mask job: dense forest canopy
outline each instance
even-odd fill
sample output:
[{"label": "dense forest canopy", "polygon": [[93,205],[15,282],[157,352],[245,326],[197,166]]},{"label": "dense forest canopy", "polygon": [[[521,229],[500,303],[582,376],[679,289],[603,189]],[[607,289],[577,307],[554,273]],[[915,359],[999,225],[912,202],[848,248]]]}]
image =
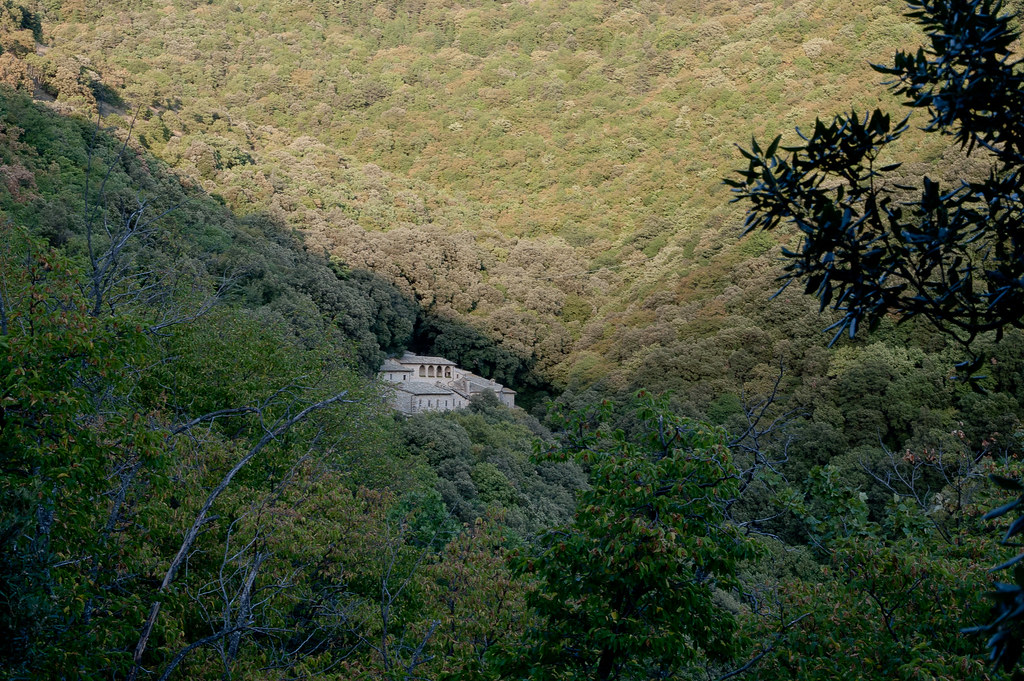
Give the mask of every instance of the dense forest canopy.
[{"label": "dense forest canopy", "polygon": [[[875,106],[881,98],[868,62],[881,62],[919,36],[913,23],[901,17],[902,3],[797,2],[756,4],[561,2],[251,3],[104,3],[93,8],[56,3],[28,9],[46,25],[40,45],[20,57],[44,95],[69,110],[99,110],[123,126],[142,107],[135,129],[141,144],[241,214],[262,210],[307,233],[311,248],[325,248],[351,267],[371,269],[401,286],[428,311],[469,323],[562,387],[606,376],[622,389],[643,366],[660,363],[659,351],[686,355],[678,341],[766,323],[760,315],[773,274],[772,239],[737,241],[739,213],[719,181],[735,166],[735,142],[786,132],[818,110]],[[939,140],[912,139],[911,177],[948,151]],[[773,365],[776,352],[768,351],[754,363]]]},{"label": "dense forest canopy", "polygon": [[[778,285],[778,245],[799,245],[799,224],[741,237],[744,212],[721,181],[747,162],[734,145],[782,136],[765,159],[801,143],[794,129],[837,110],[897,109],[870,66],[923,43],[925,35],[899,2],[804,0],[615,3],[609,0],[310,2],[0,2],[0,678],[218,678],[645,679],[796,678],[1001,679],[983,657],[984,642],[959,630],[985,620],[987,571],[1004,553],[987,510],[1008,501],[985,475],[1019,479],[1024,397],[1024,333],[978,333],[969,350],[986,363],[973,384],[957,379],[955,366],[971,355],[940,326],[883,312],[832,347],[822,330],[844,314]],[[465,411],[396,416],[373,375],[385,357],[408,349],[442,356],[517,389],[528,412],[477,397]],[[986,155],[924,130],[924,112],[875,157],[897,202],[926,176],[946,187],[990,177]]]}]

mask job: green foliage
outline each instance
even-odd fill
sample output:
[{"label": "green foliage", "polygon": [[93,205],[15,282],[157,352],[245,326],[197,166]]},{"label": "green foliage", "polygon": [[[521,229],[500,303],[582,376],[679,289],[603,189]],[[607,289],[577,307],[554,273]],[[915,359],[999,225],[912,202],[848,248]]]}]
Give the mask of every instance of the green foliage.
[{"label": "green foliage", "polygon": [[[1020,565],[1024,554],[1019,554],[993,568],[994,571],[1012,568],[1013,582],[997,582],[994,590],[987,595],[992,602],[992,609],[988,623],[965,629],[965,633],[980,633],[990,636],[988,644],[992,651],[992,660],[1005,670],[1014,670],[1022,654],[1020,628],[1021,615],[1024,604],[1024,570]],[[1007,543],[1024,529],[1024,515],[1019,510],[1024,504],[1024,489],[1017,480],[999,475],[992,475],[991,480],[1000,488],[1015,494],[1019,494],[1018,498],[996,508],[986,514],[985,519],[998,518],[1014,511],[1014,516],[1001,542]]]},{"label": "green foliage", "polygon": [[[322,348],[307,350],[297,346],[280,326],[247,324],[245,311],[225,309],[196,325],[172,327],[158,335],[144,333],[155,313],[148,310],[97,317],[82,291],[83,276],[66,256],[7,224],[0,251],[0,449],[5,455],[0,487],[3,505],[0,584],[5,604],[0,616],[4,640],[0,648],[5,674],[84,678],[126,674],[152,600],[163,603],[143,664],[171,670],[173,655],[189,642],[204,639],[217,624],[207,613],[231,611],[253,582],[268,590],[258,610],[234,610],[256,629],[294,631],[298,624],[279,615],[299,606],[315,583],[315,565],[331,558],[336,543],[329,537],[360,514],[348,504],[332,503],[330,491],[373,477],[372,468],[387,465],[388,437],[372,390]],[[159,585],[182,541],[181,535],[212,499],[216,511],[189,548],[189,568]],[[281,430],[280,424],[301,409],[340,391],[351,397],[352,404]],[[250,633],[232,645],[239,669],[251,664]],[[234,465],[239,473],[219,497],[208,496]],[[270,426],[279,436],[260,445]],[[318,523],[302,524],[306,513],[315,514]]]},{"label": "green foliage", "polygon": [[[924,325],[887,320],[833,354],[817,336],[819,306],[787,291],[772,305],[771,245],[784,232],[761,232],[733,245],[737,217],[716,180],[731,164],[727,136],[771,137],[806,110],[875,106],[868,67],[918,37],[889,7],[857,0],[783,3],[772,10],[728,1],[685,3],[411,1],[100,3],[46,1],[29,11],[8,1],[0,10],[0,82],[53,101],[42,107],[4,90],[0,96],[0,211],[47,242],[30,247],[63,274],[38,275],[61,290],[33,304],[33,260],[19,244],[1,270],[4,300],[53,333],[34,345],[18,330],[1,335],[10,390],[42,393],[48,400],[0,406],[18,427],[0,433],[11,471],[2,487],[2,674],[123,677],[154,599],[163,604],[143,659],[145,669],[163,670],[184,651],[178,677],[492,678],[488,658],[517,656],[509,675],[598,676],[645,678],[689,668],[732,670],[750,659],[730,656],[751,636],[765,641],[763,677],[975,678],[985,673],[945,618],[973,617],[969,586],[991,550],[973,521],[982,452],[1012,458],[1024,395],[1021,332],[975,341],[992,358],[984,396],[946,380],[960,354]],[[525,415],[482,400],[462,412],[394,420],[350,368],[367,375],[410,342],[527,392],[570,386],[560,403],[580,407],[645,388],[676,391],[671,404],[605,414],[599,431],[564,433],[561,453],[587,462],[529,461],[534,437],[553,455],[552,435]],[[163,217],[152,236],[129,247],[133,274],[119,292],[155,291],[97,319],[76,312],[86,265],[85,215],[99,225],[140,199]],[[360,402],[320,413],[270,442],[217,499],[183,570],[164,590],[157,587],[210,488],[280,419],[337,390]],[[909,163],[883,175],[906,186],[941,172],[943,186],[988,175],[978,161],[910,128],[895,148]],[[771,514],[759,527],[789,542],[758,562],[721,514],[740,520]],[[748,429],[752,404],[775,395],[764,421],[779,427],[730,459],[721,445]],[[103,125],[124,131],[137,104],[140,112],[126,154],[118,137],[53,112],[104,113]],[[241,596],[248,576],[263,599],[238,637],[207,638],[244,619]],[[162,320],[188,317],[225,280],[232,284],[206,315],[155,334],[140,332]],[[769,490],[734,470],[760,458],[779,461]],[[59,469],[70,455],[92,463],[78,494]],[[706,484],[677,498],[656,484],[691,474]],[[659,413],[679,434],[671,456],[653,434]],[[922,484],[895,496],[878,479],[897,472]],[[212,411],[237,409],[177,434],[170,430]],[[504,562],[508,541],[522,547],[518,576]],[[152,451],[136,477],[125,483],[125,463]],[[102,539],[122,484],[127,491],[113,530]],[[709,418],[731,434],[683,420],[677,413]],[[928,55],[906,61],[907,72],[931,69]],[[50,507],[57,508],[48,546],[41,530]],[[765,618],[778,592],[787,616]],[[738,602],[736,580],[759,600]]]},{"label": "green foliage", "polygon": [[448,511],[440,494],[437,490],[420,491],[415,489],[406,493],[391,510],[391,518],[408,524],[409,540],[415,546],[424,547],[428,546],[436,550],[440,550],[459,534],[459,525]]},{"label": "green foliage", "polygon": [[[203,194],[184,188],[156,162],[79,121],[63,119],[5,91],[0,101],[3,168],[21,168],[0,191],[0,591],[0,677],[86,678],[167,675],[172,678],[260,677],[268,667],[320,678],[344,668],[354,675],[391,676],[422,666],[436,639],[439,648],[431,676],[479,668],[478,635],[493,645],[521,618],[521,586],[503,563],[502,532],[475,527],[461,535],[423,466],[398,466],[409,460],[377,387],[353,369],[376,370],[384,350],[401,349],[411,336],[417,307],[394,288],[369,273],[330,265],[268,215],[237,217]],[[105,231],[87,234],[84,214],[95,213],[94,228],[117,227],[118,207],[152,191],[157,210],[171,209],[148,239],[130,242],[115,293],[119,302],[97,306],[91,297],[89,243],[102,253],[116,237]],[[504,423],[516,448],[542,430],[535,422],[485,403],[475,406],[473,431],[481,443],[479,465],[500,470],[490,451],[506,442],[487,425]],[[555,482],[546,497],[569,508],[572,493]],[[542,497],[541,468],[529,465],[531,499]],[[235,283],[215,295],[224,274]],[[109,176],[100,193],[95,173]]]},{"label": "green foliage", "polygon": [[[52,91],[101,83],[125,102],[100,104],[110,124],[125,127],[136,104],[143,108],[134,129],[151,153],[243,215],[268,214],[280,225],[302,230],[317,254],[324,248],[353,269],[372,269],[436,317],[458,320],[487,341],[443,331],[445,350],[467,356],[466,366],[518,388],[549,380],[561,388],[580,357],[599,357],[599,370],[583,374],[588,382],[610,375],[628,392],[648,350],[685,351],[675,343],[691,334],[689,315],[734,285],[741,290],[728,314],[763,327],[763,293],[771,284],[766,249],[775,237],[732,246],[735,218],[716,179],[728,169],[732,148],[721,134],[771,136],[798,111],[872,99],[864,87],[875,77],[867,66],[910,38],[910,23],[867,0],[799,2],[768,13],[732,0],[628,6],[608,0],[514,3],[393,1],[388,3],[344,2],[344,6],[215,0],[206,4],[108,3],[88,9],[54,0],[40,10],[45,48],[20,60]],[[699,275],[701,286],[676,277],[682,267]],[[638,311],[665,310],[656,324]],[[69,112],[72,94],[53,105]]]},{"label": "green foliage", "polygon": [[[804,282],[806,293],[817,296],[823,309],[830,304],[843,315],[833,326],[853,337],[860,322],[875,328],[885,315],[895,314],[900,320],[923,317],[941,332],[968,347],[982,333],[995,330],[997,341],[1008,328],[1020,328],[1024,317],[1024,246],[1019,238],[1021,186],[1024,169],[1024,127],[1021,120],[1024,73],[1011,51],[1019,36],[998,0],[913,0],[909,15],[923,27],[930,43],[913,54],[898,52],[892,66],[876,66],[876,70],[896,77],[891,88],[910,107],[928,109],[927,132],[951,135],[968,155],[983,149],[991,166],[986,174],[961,178],[952,190],[942,190],[939,183],[925,176],[919,198],[907,201],[909,187],[893,182],[900,163],[885,162],[889,149],[907,129],[906,120],[894,125],[879,109],[862,120],[856,113],[835,117],[829,125],[818,120],[812,133],[799,145],[780,150],[778,136],[763,151],[755,140],[744,154],[750,165],[735,179],[726,180],[740,199],[751,202],[746,228],[770,230],[786,221],[801,231],[801,248],[782,252],[789,259],[784,280]],[[1024,618],[1024,571],[1017,570],[1014,584],[999,584],[990,597],[994,602],[991,622],[965,631],[988,634],[993,661],[1007,672],[1015,668],[1023,651],[1019,624]],[[992,479],[1006,489],[1021,492],[1018,482],[998,476]],[[1019,500],[993,510],[988,517],[998,517],[1020,506]],[[1011,523],[1004,543],[1024,527],[1024,522]],[[983,365],[981,356],[963,365],[973,373]],[[1013,568],[1024,554],[993,569]],[[854,392],[868,395],[872,385],[861,385]]]},{"label": "green foliage", "polygon": [[[76,291],[77,273],[67,259],[5,223],[0,240],[0,451],[4,452],[0,485],[2,574],[0,584],[4,605],[0,615],[3,666],[15,674],[59,675],[69,668],[104,669],[121,667],[125,657],[117,652],[118,642],[131,633],[131,623],[103,618],[106,609],[139,615],[136,603],[116,588],[129,575],[117,555],[135,548],[130,540],[116,533],[116,509],[108,514],[109,474],[145,465],[153,489],[160,489],[165,462],[160,435],[145,427],[143,414],[115,408],[109,397],[124,390],[149,356],[140,332],[140,319],[118,316],[99,323],[89,315],[87,301]],[[104,626],[89,626],[97,618]]]},{"label": "green foliage", "polygon": [[[975,619],[979,612],[975,583],[984,576],[984,559],[993,546],[979,509],[988,502],[982,471],[995,469],[995,463],[969,452],[948,457],[947,461],[918,459],[908,451],[902,460],[873,469],[878,478],[866,477],[863,490],[852,486],[836,465],[812,470],[813,481],[807,497],[789,502],[806,525],[821,564],[789,566],[785,560],[771,568],[762,588],[779,590],[768,617],[745,620],[774,642],[768,649],[760,672],[766,676],[805,679],[847,677],[912,679],[931,678],[989,679],[993,675],[976,653],[978,642],[961,634],[949,623]],[[887,480],[889,497],[883,508],[870,503],[868,492]],[[939,485],[927,479],[940,471],[953,474],[939,478]],[[1014,463],[1000,467],[1005,473],[1019,466]]]},{"label": "green foliage", "polygon": [[573,492],[586,483],[582,471],[573,463],[530,462],[534,442],[538,436],[550,440],[550,434],[534,419],[517,410],[509,410],[492,396],[484,395],[472,399],[468,409],[451,412],[430,412],[403,418],[400,432],[410,455],[425,462],[436,474],[435,486],[450,513],[464,523],[471,524],[490,514],[500,517],[503,526],[524,538],[554,524],[565,522],[570,516],[574,505]]},{"label": "green foliage", "polygon": [[739,488],[721,430],[673,415],[662,401],[641,393],[635,416],[643,423],[643,434],[633,442],[621,431],[606,432],[600,426],[600,412],[577,413],[566,416],[565,441],[540,453],[547,460],[577,459],[589,468],[590,488],[579,492],[573,524],[552,529],[541,537],[537,553],[525,552],[516,560],[516,569],[538,583],[527,601],[541,619],[521,645],[506,652],[505,673],[520,678],[644,678],[673,675],[702,658],[725,659],[737,650],[735,617],[718,604],[715,593],[735,589],[738,563],[754,556],[754,548],[726,519],[725,503]]},{"label": "green foliage", "polygon": [[812,579],[790,579],[780,583],[785,619],[803,617],[781,636],[758,670],[764,678],[789,678],[801,680],[847,678],[933,679],[991,679],[991,674],[974,654],[974,643],[949,626],[950,621],[969,619],[977,613],[971,581],[978,578],[977,558],[984,550],[976,543],[958,547],[938,545],[926,548],[909,541],[881,541],[875,538],[855,539],[835,549],[830,559]]},{"label": "green foliage", "polygon": [[824,547],[831,546],[839,540],[868,534],[868,518],[867,493],[859,492],[839,482],[839,470],[834,466],[828,466],[812,469],[809,475],[808,495],[813,508],[806,508],[802,503],[798,507],[798,513],[807,525],[812,543]]},{"label": "green foliage", "polygon": [[[273,217],[260,212],[239,219],[207,196],[186,188],[150,155],[122,151],[123,143],[82,121],[56,116],[21,96],[0,91],[0,117],[5,143],[0,149],[4,164],[23,174],[26,188],[14,193],[0,191],[0,205],[17,225],[29,225],[52,245],[66,247],[71,254],[86,258],[85,216],[91,213],[97,233],[101,224],[119,225],[121,206],[146,204],[149,216],[161,216],[155,234],[129,242],[124,255],[142,275],[125,276],[115,294],[130,301],[141,298],[159,302],[168,315],[201,305],[203,292],[227,280],[232,284],[227,295],[274,324],[285,323],[294,335],[312,345],[328,334],[343,348],[340,354],[366,374],[375,373],[385,353],[402,350],[411,340],[418,310],[415,304],[392,285],[369,272],[355,271],[339,278],[325,258],[309,251],[299,238]],[[93,234],[94,247],[101,252],[110,243],[106,234]]]},{"label": "green foliage", "polygon": [[891,147],[907,129],[906,120],[895,124],[880,109],[862,118],[855,112],[824,123],[819,119],[803,144],[780,149],[778,136],[763,151],[756,141],[743,154],[751,163],[736,179],[727,180],[739,199],[751,202],[746,230],[771,230],[784,221],[798,227],[803,242],[797,251],[782,251],[790,261],[783,279],[802,281],[807,292],[843,314],[834,327],[853,336],[862,321],[874,328],[886,313],[906,319],[921,315],[943,332],[968,344],[982,332],[1020,326],[1024,317],[1021,249],[1016,234],[1021,212],[1019,202],[1024,146],[1021,121],[1022,76],[1018,61],[1011,61],[1010,46],[1018,37],[998,0],[923,0],[912,2],[910,16],[923,26],[930,44],[915,55],[897,53],[894,66],[875,68],[896,77],[892,88],[911,107],[928,108],[930,119],[925,131],[952,135],[968,153],[983,148],[991,158],[991,174],[981,179],[964,178],[958,187],[942,191],[939,183],[925,176],[919,198],[908,203],[894,179],[901,164],[885,162]]}]

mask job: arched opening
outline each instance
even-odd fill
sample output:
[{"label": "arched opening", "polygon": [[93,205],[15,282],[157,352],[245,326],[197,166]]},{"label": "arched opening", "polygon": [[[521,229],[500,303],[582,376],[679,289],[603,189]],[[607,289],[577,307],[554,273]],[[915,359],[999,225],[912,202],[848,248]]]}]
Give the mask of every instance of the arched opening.
[{"label": "arched opening", "polygon": [[419,368],[419,376],[422,377],[426,377],[426,372],[425,367],[421,365]]},{"label": "arched opening", "polygon": [[445,372],[444,374],[446,378],[451,378],[452,376],[450,367],[445,367]]},{"label": "arched opening", "polygon": [[435,375],[433,366],[429,366],[427,370],[427,376],[430,377],[434,377]]}]

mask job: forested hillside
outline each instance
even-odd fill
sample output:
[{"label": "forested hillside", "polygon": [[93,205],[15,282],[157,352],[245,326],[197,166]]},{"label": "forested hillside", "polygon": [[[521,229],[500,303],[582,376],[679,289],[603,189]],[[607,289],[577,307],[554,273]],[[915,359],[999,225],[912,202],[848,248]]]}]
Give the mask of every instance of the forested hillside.
[{"label": "forested hillside", "polygon": [[[140,106],[139,142],[243,215],[259,210],[308,233],[311,247],[326,249],[352,267],[370,269],[398,284],[428,311],[470,323],[561,387],[610,375],[621,389],[639,367],[659,363],[658,349],[687,354],[679,339],[712,335],[723,327],[768,326],[760,313],[773,275],[770,239],[736,240],[739,214],[719,181],[737,165],[734,144],[755,134],[764,138],[808,122],[815,112],[878,103],[877,76],[868,66],[918,38],[917,28],[900,16],[903,3],[809,2],[756,4],[565,2],[538,2],[110,3],[89,7],[58,3],[29,8],[43,28],[38,48],[27,37],[21,67],[64,111],[102,111],[124,127]],[[937,142],[911,141],[915,157],[925,164],[947,153]],[[481,367],[483,373],[511,383],[516,370]],[[32,87],[12,66],[7,80]],[[772,366],[776,353],[770,350],[756,360]]]},{"label": "forested hillside", "polygon": [[[900,110],[870,67],[925,39],[900,2],[515,0],[105,2],[0,2],[0,678],[685,679],[765,678],[1009,679],[985,662],[983,640],[959,630],[985,620],[988,568],[1004,559],[996,523],[982,515],[1008,500],[985,476],[1019,479],[1024,409],[1024,333],[981,334],[970,350],[984,359],[984,377],[966,383],[954,374],[969,352],[925,320],[892,315],[830,346],[823,330],[839,316],[792,286],[776,298],[780,246],[800,241],[793,225],[741,237],[745,209],[722,182],[748,161],[735,147],[781,135],[783,147],[799,139],[793,129],[847,108]],[[466,411],[395,416],[373,375],[384,357],[409,348],[443,356],[516,389],[525,411],[477,398]],[[910,130],[879,158],[894,192],[933,177],[947,187],[991,172],[983,150],[961,148],[912,117]]]},{"label": "forested hillside", "polygon": [[[405,604],[439,588],[472,554],[501,579],[498,530],[484,518],[503,517],[502,527],[520,537],[571,515],[572,491],[584,483],[576,467],[529,462],[533,437],[551,437],[533,418],[481,400],[454,421],[442,420],[431,431],[450,429],[455,445],[446,449],[422,434],[427,423],[396,421],[372,376],[385,354],[409,344],[420,308],[390,283],[307,250],[299,236],[264,212],[238,217],[201,191],[183,186],[161,162],[86,120],[62,117],[8,90],[0,102],[4,195],[0,204],[0,418],[1,594],[0,674],[4,678],[138,676],[157,663],[165,674],[203,675],[215,648],[225,655],[218,664],[247,678],[264,665],[329,670],[338,650],[361,651],[382,628],[426,627],[440,611]],[[402,643],[393,650],[364,651],[352,669],[386,669],[409,652]],[[392,601],[381,602],[380,579],[402,583]],[[382,604],[402,614],[379,621],[376,608]]]}]

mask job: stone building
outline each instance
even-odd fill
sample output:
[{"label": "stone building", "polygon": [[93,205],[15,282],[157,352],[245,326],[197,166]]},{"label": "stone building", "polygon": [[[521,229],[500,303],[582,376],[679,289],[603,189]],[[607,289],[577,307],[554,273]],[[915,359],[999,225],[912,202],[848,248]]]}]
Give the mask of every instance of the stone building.
[{"label": "stone building", "polygon": [[492,380],[483,378],[460,368],[452,361],[439,357],[420,356],[407,352],[398,358],[387,358],[381,367],[379,377],[390,384],[393,389],[392,402],[395,408],[408,415],[428,411],[443,411],[465,407],[473,395],[489,391],[495,394],[499,401],[509,407],[514,407],[515,391]]}]

